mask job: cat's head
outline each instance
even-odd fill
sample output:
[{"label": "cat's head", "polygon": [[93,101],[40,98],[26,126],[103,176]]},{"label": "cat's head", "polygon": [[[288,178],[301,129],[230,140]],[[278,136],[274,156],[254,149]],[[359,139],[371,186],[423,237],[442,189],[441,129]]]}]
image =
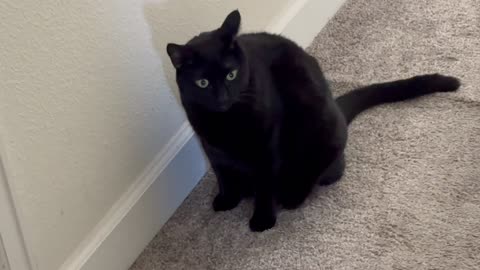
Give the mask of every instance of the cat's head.
[{"label": "cat's head", "polygon": [[244,52],[235,39],[240,27],[240,14],[237,10],[230,13],[226,18],[220,28],[210,32],[204,32],[193,38],[184,45],[168,43],[167,47],[167,51],[173,65],[176,69],[177,76],[177,83],[179,87],[182,101],[185,105],[195,104],[207,110],[219,112],[226,111],[238,100],[241,93],[248,86],[248,68]]}]

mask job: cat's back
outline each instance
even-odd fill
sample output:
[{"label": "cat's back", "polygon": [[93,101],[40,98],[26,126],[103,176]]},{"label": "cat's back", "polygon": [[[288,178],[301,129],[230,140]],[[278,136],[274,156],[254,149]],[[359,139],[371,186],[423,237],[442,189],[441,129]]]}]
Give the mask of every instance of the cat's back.
[{"label": "cat's back", "polygon": [[[278,83],[283,84],[295,84],[301,82],[305,83],[307,81],[318,84],[324,80],[322,71],[316,59],[310,55],[301,47],[291,40],[282,36],[263,32],[261,33],[252,33],[240,35],[238,41],[245,51],[249,60],[253,62],[250,66],[258,69],[259,66],[266,68],[273,77],[272,79]],[[299,76],[288,76],[296,73]]]},{"label": "cat's back", "polygon": [[[282,36],[268,33],[251,33],[238,36],[238,41],[245,50],[250,62],[250,67],[255,70],[255,77],[268,77],[268,79],[274,87],[274,92],[288,99],[293,95],[299,97],[303,96],[305,100],[310,100],[309,96],[318,96],[318,94],[329,94],[328,88],[320,66],[315,58],[307,53],[304,49],[291,40]],[[297,89],[303,89],[301,92]],[[311,89],[311,91],[304,90]]]},{"label": "cat's back", "polygon": [[254,33],[243,34],[238,36],[237,40],[241,45],[244,49],[250,58],[259,59],[266,61],[274,61],[279,58],[284,57],[286,54],[301,57],[308,56],[301,47],[292,41],[282,36],[268,33],[264,32]]}]

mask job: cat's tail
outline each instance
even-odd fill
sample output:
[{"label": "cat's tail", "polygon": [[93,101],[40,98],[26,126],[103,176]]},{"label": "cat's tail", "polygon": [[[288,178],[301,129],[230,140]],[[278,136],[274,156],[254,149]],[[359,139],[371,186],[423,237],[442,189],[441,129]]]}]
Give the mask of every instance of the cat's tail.
[{"label": "cat's tail", "polygon": [[427,75],[416,76],[408,79],[389,82],[376,84],[356,89],[337,98],[336,101],[342,110],[348,124],[358,115],[362,112],[370,108],[380,104],[389,103],[411,99],[421,96],[437,92],[449,92],[457,90],[460,86],[460,81],[454,77],[445,76],[438,74],[431,74]]}]

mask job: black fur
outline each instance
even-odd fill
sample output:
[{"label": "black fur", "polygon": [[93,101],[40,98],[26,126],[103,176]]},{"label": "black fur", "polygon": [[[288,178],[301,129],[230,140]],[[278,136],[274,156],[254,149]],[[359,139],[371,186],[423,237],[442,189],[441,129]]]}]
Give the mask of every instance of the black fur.
[{"label": "black fur", "polygon": [[[237,35],[240,25],[240,15],[238,11],[233,11],[219,29],[196,36],[185,45],[168,44],[167,51],[177,71],[177,82],[180,90],[182,103],[192,126],[199,137],[218,179],[219,192],[213,202],[214,211],[232,210],[245,196],[254,196],[255,206],[249,227],[254,231],[263,231],[274,226],[276,219],[276,204],[288,209],[293,209],[301,205],[316,183],[325,185],[333,183],[341,178],[345,166],[344,151],[347,139],[347,124],[363,111],[378,104],[400,101],[435,92],[455,91],[461,83],[455,78],[436,74],[419,76],[404,80],[373,85],[358,89],[336,99],[333,98],[323,74],[316,60],[293,42],[280,36],[264,33]],[[204,88],[197,86],[200,79],[208,79],[208,85]],[[233,76],[231,70],[237,70],[235,79],[227,80]]]}]

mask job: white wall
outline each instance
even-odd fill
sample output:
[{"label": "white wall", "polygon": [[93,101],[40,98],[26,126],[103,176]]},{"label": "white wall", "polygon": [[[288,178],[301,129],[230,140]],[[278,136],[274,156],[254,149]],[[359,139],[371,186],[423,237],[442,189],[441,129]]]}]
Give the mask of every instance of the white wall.
[{"label": "white wall", "polygon": [[244,18],[244,30],[263,29],[293,0],[195,0],[143,1],[97,0],[72,1],[36,0],[2,0],[0,6],[0,129],[4,151],[2,152],[6,173],[34,267],[39,270],[58,269],[114,204],[129,188],[137,177],[159,152],[163,149],[185,120],[171,89],[173,72],[163,50],[167,42],[184,42],[195,33],[218,26],[225,15],[235,8],[239,8]]}]

